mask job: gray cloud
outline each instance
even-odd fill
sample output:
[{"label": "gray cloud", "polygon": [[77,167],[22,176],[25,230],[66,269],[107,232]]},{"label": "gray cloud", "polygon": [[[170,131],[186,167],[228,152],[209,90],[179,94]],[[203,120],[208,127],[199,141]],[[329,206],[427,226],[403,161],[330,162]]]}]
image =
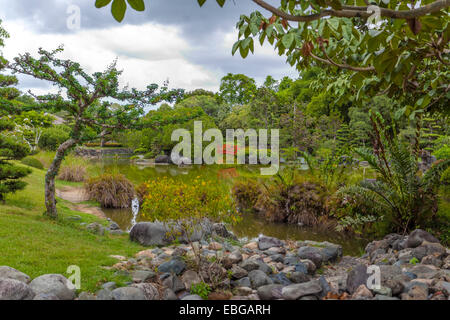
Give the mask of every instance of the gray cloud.
[{"label": "gray cloud", "polygon": [[[273,56],[267,54],[251,56],[244,60],[238,55],[231,57],[231,47],[223,47],[223,34],[232,32],[241,14],[248,14],[258,8],[251,0],[228,0],[224,8],[220,8],[214,0],[208,0],[201,9],[195,0],[146,0],[147,10],[142,14],[129,9],[123,24],[136,25],[151,22],[166,26],[175,26],[181,30],[181,35],[190,45],[192,49],[183,55],[190,62],[212,72],[217,75],[217,81],[228,72],[235,73],[243,73],[255,78],[260,82],[266,75],[270,74],[276,78],[280,78],[286,75],[293,77],[297,75],[296,71],[285,63],[285,57],[279,57],[274,51]],[[68,16],[67,9],[70,5],[78,5],[81,10],[81,26],[82,30],[91,29],[106,29],[120,25],[111,17],[110,8],[95,9],[94,4],[95,0],[51,0],[41,1],[19,0],[0,0],[2,11],[1,18],[6,21],[11,20],[20,20],[37,33],[48,34],[69,34],[73,32],[67,28],[66,21]],[[114,52],[119,56],[125,55],[131,58],[145,58],[145,53],[138,50],[123,50]],[[130,34],[130,37],[140,37],[144,41],[151,41],[152,34]]]}]

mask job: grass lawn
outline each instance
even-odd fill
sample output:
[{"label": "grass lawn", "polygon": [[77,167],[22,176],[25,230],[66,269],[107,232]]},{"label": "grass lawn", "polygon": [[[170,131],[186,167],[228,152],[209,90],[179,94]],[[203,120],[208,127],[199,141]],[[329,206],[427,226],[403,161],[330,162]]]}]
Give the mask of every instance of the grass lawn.
[{"label": "grass lawn", "polygon": [[[5,204],[0,205],[0,264],[15,268],[27,274],[32,278],[49,273],[59,273],[69,277],[66,271],[69,266],[76,265],[81,268],[81,291],[95,291],[104,281],[116,281],[119,285],[129,279],[114,276],[114,271],[104,269],[100,266],[110,266],[118,261],[108,255],[120,255],[130,257],[144,248],[129,241],[127,236],[98,236],[86,231],[80,223],[90,223],[95,221],[105,223],[94,216],[70,210],[63,200],[58,200],[59,218],[56,222],[42,215],[45,210],[43,190],[45,171],[33,168],[33,173],[24,180],[29,183],[26,189],[8,196]],[[69,218],[75,215],[80,216],[82,221],[73,221]],[[62,182],[57,182],[57,186],[63,186]]]}]

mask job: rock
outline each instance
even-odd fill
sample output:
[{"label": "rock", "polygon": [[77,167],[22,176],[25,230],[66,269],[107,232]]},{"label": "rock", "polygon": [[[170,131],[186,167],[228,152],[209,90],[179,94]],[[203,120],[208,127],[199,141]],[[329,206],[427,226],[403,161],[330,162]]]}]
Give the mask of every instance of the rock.
[{"label": "rock", "polygon": [[162,223],[154,223],[146,222],[144,223],[138,223],[131,229],[130,234],[130,240],[137,242],[144,246],[163,245],[167,245],[171,243],[171,239],[167,237],[168,228]]},{"label": "rock", "polygon": [[286,255],[283,261],[283,264],[289,266],[294,266],[302,261],[299,260],[301,260],[298,256],[288,255]]},{"label": "rock", "polygon": [[370,290],[363,284],[356,289],[352,296],[352,299],[369,299],[373,298],[373,296]]},{"label": "rock", "polygon": [[108,283],[104,283],[102,286],[103,289],[109,290],[113,290],[117,288],[117,286],[115,282],[106,282]]},{"label": "rock", "polygon": [[41,293],[42,294],[37,294],[33,299],[33,300],[46,301],[58,301],[59,299],[55,295],[51,294],[47,294]]},{"label": "rock", "polygon": [[155,159],[155,163],[158,164],[170,164],[171,162],[171,160],[169,156],[165,155],[158,155]]},{"label": "rock", "polygon": [[276,255],[272,255],[269,257],[271,261],[276,262],[283,262],[285,258],[284,257],[282,254],[274,254]]},{"label": "rock", "polygon": [[125,232],[121,230],[113,230],[109,231],[109,234],[112,235],[123,235],[127,232]]},{"label": "rock", "polygon": [[375,300],[399,300],[399,298],[395,297],[388,296],[379,294],[378,293],[375,297]]},{"label": "rock", "polygon": [[23,282],[27,284],[30,282],[30,277],[27,275],[13,268],[6,266],[0,266],[0,279],[12,279],[17,280]]},{"label": "rock", "polygon": [[303,283],[307,282],[311,280],[309,276],[306,274],[302,272],[292,272],[287,275],[288,279],[294,283]]},{"label": "rock", "polygon": [[321,251],[319,248],[315,247],[306,246],[298,249],[298,254],[299,258],[303,259],[307,259],[312,261],[315,264],[316,268],[320,268],[322,264],[322,258]]},{"label": "rock", "polygon": [[441,268],[443,264],[443,262],[440,258],[439,260],[439,256],[433,255],[428,255],[424,257],[423,257],[421,261],[422,264],[427,265],[432,265],[438,268]]},{"label": "rock", "polygon": [[287,278],[286,274],[282,272],[270,276],[274,284],[280,284],[286,286],[292,284],[292,281]]},{"label": "rock", "polygon": [[254,270],[258,270],[260,267],[260,262],[259,262],[254,259],[246,259],[248,260],[244,260],[241,264],[240,262],[240,267],[244,269],[249,272]]},{"label": "rock", "polygon": [[409,269],[409,272],[413,273],[417,278],[424,279],[431,279],[435,277],[438,273],[439,269],[431,265],[425,265],[419,264]]},{"label": "rock", "polygon": [[217,251],[221,250],[223,246],[220,243],[216,242],[211,242],[208,247],[209,250],[212,250]]},{"label": "rock", "polygon": [[170,288],[166,288],[163,293],[162,298],[162,300],[171,301],[178,300],[178,299],[175,293]]},{"label": "rock", "polygon": [[359,265],[358,265],[349,272],[347,278],[346,285],[347,291],[351,294],[353,294],[357,289],[359,287],[362,285],[366,285],[369,276],[367,272],[367,266],[361,264]]},{"label": "rock", "polygon": [[411,248],[415,248],[421,245],[423,241],[426,241],[434,243],[439,243],[439,240],[437,239],[429,233],[423,230],[419,229],[417,229],[410,233],[406,242],[406,247]]},{"label": "rock", "polygon": [[0,300],[32,300],[35,294],[29,286],[25,282],[14,279],[4,278],[0,278]]},{"label": "rock", "polygon": [[308,274],[308,266],[300,262],[301,263],[299,263],[294,266],[295,268],[295,272],[302,272],[300,273]]},{"label": "rock", "polygon": [[283,247],[284,245],[284,243],[280,240],[276,238],[264,236],[260,236],[258,240],[258,246],[259,250],[266,250],[273,247]]},{"label": "rock", "polygon": [[181,274],[185,269],[186,265],[181,259],[177,258],[173,258],[173,259],[160,265],[158,269],[159,272],[168,273],[173,273],[177,275]]},{"label": "rock", "polygon": [[201,282],[201,280],[199,276],[196,271],[191,270],[189,270],[185,272],[182,277],[182,282],[183,282],[186,289],[189,291],[193,284],[197,284]]},{"label": "rock", "polygon": [[105,228],[100,224],[96,222],[95,222],[88,225],[87,225],[86,229],[91,232],[96,234],[99,235],[103,236],[105,233]]},{"label": "rock", "polygon": [[212,226],[212,231],[213,235],[219,236],[219,237],[232,239],[237,240],[237,238],[234,234],[227,230],[225,224],[221,223],[214,223]]},{"label": "rock", "polygon": [[259,270],[254,270],[249,272],[248,276],[250,280],[251,286],[254,290],[262,286],[272,284],[273,282],[263,271]]},{"label": "rock", "polygon": [[132,280],[137,283],[146,282],[156,277],[156,273],[152,271],[138,270],[137,270],[132,273]]},{"label": "rock", "polygon": [[116,223],[115,222],[111,222],[109,226],[109,230],[111,231],[115,231],[120,230],[120,226]]},{"label": "rock", "polygon": [[73,300],[75,297],[75,289],[72,284],[68,279],[63,276],[59,274],[47,274],[34,279],[30,284],[31,289],[37,294],[51,294],[55,296],[60,300]]},{"label": "rock", "polygon": [[396,295],[400,294],[403,290],[405,283],[409,282],[410,278],[401,271],[403,270],[399,267],[391,265],[380,265],[381,285],[392,290],[392,295]]},{"label": "rock", "polygon": [[270,284],[272,285],[267,285],[259,287],[257,291],[258,297],[262,300],[274,300],[281,299],[282,297],[282,289],[284,286],[280,284]]},{"label": "rock", "polygon": [[388,296],[391,297],[392,295],[392,289],[387,287],[380,286],[379,288],[373,288],[372,291],[376,294],[384,296]]},{"label": "rock", "polygon": [[247,296],[253,293],[253,289],[252,289],[248,287],[238,287],[234,289],[235,294],[238,296]]},{"label": "rock", "polygon": [[304,296],[315,295],[319,294],[322,290],[322,288],[320,285],[318,281],[313,280],[308,282],[290,285],[283,288],[282,291],[282,297],[287,300],[296,300]]},{"label": "rock", "polygon": [[106,289],[102,289],[98,291],[96,295],[97,296],[97,300],[113,300],[114,298],[112,292],[112,290]]},{"label": "rock", "polygon": [[[151,246],[155,245],[160,246],[165,246],[171,244],[175,239],[175,237],[169,235],[183,234],[179,228],[175,227],[170,227],[166,224],[158,222],[139,222],[130,230],[130,240],[137,242],[145,246]],[[198,225],[189,237],[192,242],[200,241],[211,234],[211,223],[205,220],[205,221]],[[188,243],[188,236],[182,235],[177,237],[177,240],[183,243]]]},{"label": "rock", "polygon": [[243,258],[241,253],[238,251],[233,251],[233,252],[223,258],[222,264],[225,268],[229,269],[230,268],[235,264],[237,264],[241,262]]},{"label": "rock", "polygon": [[250,280],[250,278],[249,277],[246,277],[239,279],[235,281],[236,287],[252,287]]},{"label": "rock", "polygon": [[96,300],[96,298],[93,294],[86,292],[81,292],[78,297],[78,300],[86,300],[84,301],[92,300]]},{"label": "rock", "polygon": [[256,242],[250,242],[246,244],[243,247],[243,248],[253,250],[257,250],[258,248],[258,243]]},{"label": "rock", "polygon": [[247,270],[237,265],[233,265],[231,269],[231,275],[233,279],[240,279],[246,277],[248,274]]},{"label": "rock", "polygon": [[165,278],[162,284],[167,287],[174,291],[176,293],[177,293],[186,289],[190,290],[190,286],[189,288],[186,288],[184,284],[180,278],[176,276],[169,275],[169,277]]},{"label": "rock", "polygon": [[180,300],[202,300],[204,299],[197,295],[188,295],[186,296],[182,299]]},{"label": "rock", "polygon": [[159,291],[158,290],[153,284],[149,283],[137,283],[139,284],[135,284],[131,285],[132,288],[136,288],[142,291],[146,300],[151,300],[151,301],[160,299]]},{"label": "rock", "polygon": [[142,290],[135,287],[123,287],[115,289],[111,292],[114,300],[146,300],[146,298],[143,291]]},{"label": "rock", "polygon": [[428,294],[428,287],[425,285],[417,283],[408,286],[409,288],[407,292],[401,294],[401,299],[404,300],[427,300]]},{"label": "rock", "polygon": [[435,292],[440,291],[444,293],[448,296],[450,296],[450,282],[442,281],[438,281],[433,288]]}]

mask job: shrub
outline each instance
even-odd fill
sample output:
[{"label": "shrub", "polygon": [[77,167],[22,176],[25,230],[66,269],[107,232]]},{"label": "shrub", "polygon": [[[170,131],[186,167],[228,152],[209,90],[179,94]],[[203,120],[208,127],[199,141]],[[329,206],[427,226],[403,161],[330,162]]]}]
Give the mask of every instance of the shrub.
[{"label": "shrub", "polygon": [[156,157],[155,153],[151,151],[151,152],[146,153],[144,156],[145,159],[152,159]]},{"label": "shrub", "polygon": [[254,208],[258,200],[258,198],[261,192],[261,185],[256,180],[252,179],[239,179],[233,184],[232,191],[233,197],[237,203],[238,207],[246,210]]},{"label": "shrub", "polygon": [[85,191],[90,200],[98,201],[103,208],[129,208],[133,199],[135,198],[135,192],[133,184],[122,174],[110,173],[106,173],[96,177],[88,179],[85,184]]},{"label": "shrub", "polygon": [[191,285],[190,292],[191,294],[200,296],[202,299],[207,300],[210,293],[211,293],[211,289],[209,285],[203,282],[199,282],[201,283],[194,283]]},{"label": "shrub", "polygon": [[450,159],[450,146],[448,145],[444,145],[433,153],[434,156],[439,160]]},{"label": "shrub", "polygon": [[85,180],[86,174],[86,167],[82,165],[72,164],[68,165],[66,165],[61,168],[58,177],[59,180],[67,181],[72,182],[82,182]]},{"label": "shrub", "polygon": [[148,149],[144,148],[138,148],[134,150],[134,154],[144,154],[148,152]]},{"label": "shrub", "polygon": [[[119,148],[123,146],[121,143],[111,142],[106,142],[104,145],[105,148]],[[102,146],[101,145],[101,143],[99,142],[93,142],[89,143],[85,143],[83,146],[93,148]]]},{"label": "shrub", "polygon": [[339,189],[338,196],[343,198],[350,204],[355,203],[366,208],[368,212],[361,213],[377,217],[379,221],[384,220],[386,232],[404,232],[429,224],[437,211],[437,193],[442,173],[450,164],[450,159],[440,161],[435,164],[421,176],[419,170],[418,160],[411,147],[406,143],[390,137],[388,129],[384,127],[382,119],[378,117],[372,117],[373,130],[375,135],[374,148],[377,152],[367,148],[359,148],[354,151],[377,172],[377,180],[364,180],[358,185],[353,185]]},{"label": "shrub", "polygon": [[147,191],[144,197],[144,202],[142,208],[143,215],[147,218],[153,221],[157,220],[162,221],[174,221],[182,219],[201,220],[208,218],[215,221],[236,222],[238,218],[237,212],[235,211],[232,199],[229,193],[225,191],[223,187],[214,180],[209,181],[196,177],[188,185],[186,182],[169,177],[162,177],[148,182],[138,188],[143,192]]},{"label": "shrub", "polygon": [[21,160],[22,165],[23,164],[34,168],[40,169],[44,169],[44,167],[42,163],[37,159],[32,157],[26,157]]},{"label": "shrub", "polygon": [[52,151],[56,151],[60,144],[69,139],[70,130],[66,125],[62,125],[52,127],[43,129],[42,135],[39,141],[39,148]]},{"label": "shrub", "polygon": [[270,221],[304,225],[309,226],[315,226],[328,224],[328,203],[330,195],[326,187],[319,182],[309,181],[288,181],[279,175],[268,182],[259,197],[256,206],[265,216]]}]

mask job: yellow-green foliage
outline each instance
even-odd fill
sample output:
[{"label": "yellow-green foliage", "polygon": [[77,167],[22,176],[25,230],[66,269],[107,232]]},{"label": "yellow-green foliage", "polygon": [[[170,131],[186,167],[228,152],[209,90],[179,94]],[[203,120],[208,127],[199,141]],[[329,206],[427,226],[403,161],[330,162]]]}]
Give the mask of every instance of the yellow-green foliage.
[{"label": "yellow-green foliage", "polygon": [[205,218],[215,221],[223,221],[233,223],[239,221],[239,215],[235,209],[230,193],[216,180],[210,180],[202,179],[198,176],[188,183],[187,182],[167,177],[156,178],[145,183],[145,187],[139,188],[150,190],[144,197],[142,212],[146,219],[153,221],[174,221],[182,219],[193,220],[201,220]]}]

